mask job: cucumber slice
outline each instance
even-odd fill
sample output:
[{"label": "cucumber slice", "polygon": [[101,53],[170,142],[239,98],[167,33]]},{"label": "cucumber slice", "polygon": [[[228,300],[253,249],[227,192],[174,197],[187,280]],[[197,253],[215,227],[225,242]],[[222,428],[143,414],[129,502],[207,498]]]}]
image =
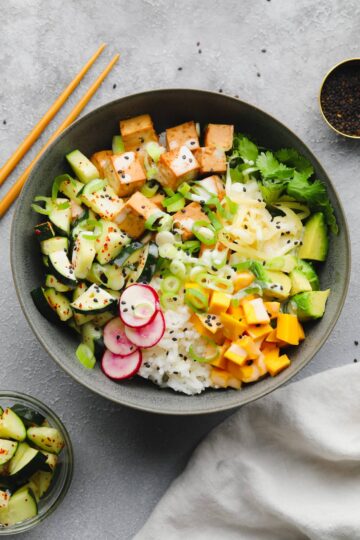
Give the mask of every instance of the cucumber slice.
[{"label": "cucumber slice", "polygon": [[123,206],[123,201],[117,195],[114,191],[110,186],[106,185],[98,191],[96,191],[89,193],[83,193],[81,196],[81,200],[85,205],[89,207],[97,214],[102,218],[110,221],[114,219],[118,214]]},{"label": "cucumber slice", "polygon": [[76,239],[72,254],[72,262],[76,278],[81,279],[85,279],[90,269],[96,254],[95,245],[95,239],[89,239],[84,236],[85,233],[79,233]]},{"label": "cucumber slice", "polygon": [[148,244],[147,256],[145,264],[143,267],[142,271],[138,277],[136,282],[143,283],[150,283],[152,278],[155,273],[158,259],[158,246],[153,242]]},{"label": "cucumber slice", "polygon": [[[49,212],[49,218],[53,225],[60,235],[68,236],[70,231],[71,217],[71,210],[69,200],[65,198],[57,198],[54,202],[50,199],[46,204],[46,208]],[[59,208],[59,206],[63,205],[68,202],[68,208]]]},{"label": "cucumber slice", "polygon": [[97,359],[100,359],[104,353],[105,347],[103,339],[103,333],[101,329],[92,322],[90,322],[83,325],[81,329],[82,339],[83,343],[88,346]]},{"label": "cucumber slice", "polygon": [[50,307],[57,315],[60,321],[64,322],[70,319],[73,315],[70,303],[67,297],[63,294],[51,288],[49,288],[44,291],[44,295]]},{"label": "cucumber slice", "polygon": [[[94,317],[96,315],[85,315],[74,311],[73,313],[74,319],[75,322],[78,327],[80,327],[84,324],[91,321]],[[74,301],[78,298],[88,289],[87,285],[83,282],[77,286],[73,293],[73,301]]]},{"label": "cucumber slice", "polygon": [[26,520],[36,516],[38,512],[37,504],[34,496],[31,490],[27,487],[18,490],[12,495],[6,508],[0,510],[0,524],[6,526],[11,526],[15,524]]},{"label": "cucumber slice", "polygon": [[54,474],[53,472],[38,471],[32,475],[27,485],[32,491],[35,497],[37,502],[46,494],[50,487]]},{"label": "cucumber slice", "polygon": [[[55,454],[59,454],[65,444],[61,434],[56,428],[41,426],[43,427],[36,427],[29,427],[27,431],[27,436],[30,441],[41,449]],[[42,454],[43,458],[45,456]]]},{"label": "cucumber slice", "polygon": [[68,258],[67,254],[63,251],[58,251],[50,254],[49,257],[49,267],[53,272],[58,279],[65,284],[70,286],[75,287],[77,283],[77,280],[75,274],[74,269]]},{"label": "cucumber slice", "polygon": [[6,491],[0,490],[0,510],[6,508],[7,508],[9,501],[10,497],[10,493],[7,489]]},{"label": "cucumber slice", "polygon": [[49,239],[55,236],[55,232],[51,222],[45,222],[40,224],[39,224],[34,227],[34,232],[39,242]]},{"label": "cucumber slice", "polygon": [[0,439],[0,465],[2,465],[8,462],[14,455],[17,449],[19,443],[5,439]]},{"label": "cucumber slice", "polygon": [[43,450],[41,450],[41,453],[46,457],[46,461],[45,464],[47,469],[48,467],[52,470],[50,471],[54,471],[58,462],[58,456],[55,454],[47,452]]},{"label": "cucumber slice", "polygon": [[98,171],[91,161],[81,152],[79,150],[75,150],[66,155],[66,158],[72,169],[80,181],[86,184],[92,180],[100,177]]},{"label": "cucumber slice", "polygon": [[102,327],[113,318],[114,318],[114,314],[111,312],[105,312],[95,316],[92,320],[93,324],[97,326],[98,327]]},{"label": "cucumber slice", "polygon": [[16,453],[9,463],[9,467],[8,471],[10,480],[17,483],[27,479],[35,472],[41,469],[45,469],[50,470],[50,467],[46,465],[46,456],[36,449],[31,447],[25,442],[21,442],[18,446]]},{"label": "cucumber slice", "polygon": [[11,407],[12,411],[16,413],[23,422],[25,426],[41,425],[45,419],[43,415],[34,410],[20,404],[16,404]]},{"label": "cucumber slice", "polygon": [[45,255],[50,255],[50,254],[58,251],[62,251],[66,252],[68,251],[69,243],[67,237],[62,237],[56,236],[52,238],[50,238],[41,242],[41,252]]},{"label": "cucumber slice", "polygon": [[62,293],[71,291],[73,288],[72,286],[66,285],[60,282],[55,276],[51,274],[47,274],[45,277],[45,283],[46,287],[50,288],[54,288],[57,292],[61,292]]},{"label": "cucumber slice", "polygon": [[71,305],[75,312],[79,313],[88,314],[96,314],[100,313],[104,311],[112,310],[115,304],[116,306],[116,301],[113,296],[108,293],[97,285],[93,284],[79,297],[71,303]]},{"label": "cucumber slice", "polygon": [[3,413],[0,419],[0,437],[5,438],[12,439],[18,441],[23,441],[26,436],[26,431],[25,426],[23,422],[15,412],[11,408],[6,408]]},{"label": "cucumber slice", "polygon": [[56,313],[52,308],[49,303],[45,294],[46,289],[42,287],[39,287],[31,291],[31,296],[36,307],[43,317],[50,321],[54,323],[58,323],[59,319]]},{"label": "cucumber slice", "polygon": [[60,185],[59,191],[75,202],[79,205],[81,205],[81,201],[79,197],[84,187],[84,183],[74,179],[65,178]]},{"label": "cucumber slice", "polygon": [[102,232],[96,243],[97,259],[102,266],[112,261],[122,252],[124,247],[130,242],[130,238],[117,227],[114,223],[103,220],[99,220],[102,225]]},{"label": "cucumber slice", "polygon": [[130,256],[131,256],[136,252],[140,250],[144,247],[143,243],[136,241],[134,241],[122,249],[119,255],[115,258],[114,263],[118,266],[124,266],[127,262]]}]

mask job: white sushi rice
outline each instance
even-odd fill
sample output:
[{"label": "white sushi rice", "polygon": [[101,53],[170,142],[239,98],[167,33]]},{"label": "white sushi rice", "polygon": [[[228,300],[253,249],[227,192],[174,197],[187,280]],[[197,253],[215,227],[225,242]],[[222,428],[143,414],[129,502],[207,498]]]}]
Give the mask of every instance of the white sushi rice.
[{"label": "white sushi rice", "polygon": [[174,310],[165,310],[166,329],[163,337],[156,346],[149,349],[143,349],[143,361],[139,373],[143,378],[148,379],[161,387],[169,387],[176,391],[191,395],[200,393],[211,385],[210,373],[211,367],[206,364],[200,363],[191,359],[188,353],[190,345],[198,343],[200,336],[189,320],[191,315],[190,311],[186,305],[180,305]]}]

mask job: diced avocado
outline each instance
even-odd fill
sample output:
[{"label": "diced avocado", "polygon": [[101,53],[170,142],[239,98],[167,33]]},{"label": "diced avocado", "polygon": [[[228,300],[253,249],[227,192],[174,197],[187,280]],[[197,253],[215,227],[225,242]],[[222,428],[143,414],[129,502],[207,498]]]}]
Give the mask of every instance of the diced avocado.
[{"label": "diced avocado", "polygon": [[305,274],[300,270],[296,269],[295,269],[290,273],[291,285],[292,283],[291,288],[290,295],[295,295],[302,292],[310,291],[312,290],[311,285]]},{"label": "diced avocado", "polygon": [[86,184],[92,180],[99,178],[99,172],[95,166],[83,153],[78,150],[75,150],[66,155],[66,158],[72,169],[80,181]]},{"label": "diced avocado", "polygon": [[291,288],[291,281],[288,275],[282,272],[276,271],[267,271],[267,276],[270,281],[268,285],[264,290],[264,293],[269,296],[283,300],[287,299],[289,297]]},{"label": "diced avocado", "polygon": [[266,263],[265,268],[271,270],[284,272],[289,273],[295,268],[297,264],[297,260],[295,256],[291,255],[286,255],[282,256],[276,257]]},{"label": "diced avocado", "polygon": [[325,220],[324,213],[319,212],[312,215],[306,223],[304,232],[303,243],[299,250],[298,254],[301,259],[307,259],[319,261],[325,261],[328,249],[328,243],[327,226]]},{"label": "diced avocado", "polygon": [[309,262],[299,259],[297,263],[296,269],[301,271],[307,278],[310,283],[312,290],[319,290],[320,287],[319,278],[312,264]]},{"label": "diced avocado", "polygon": [[300,321],[304,321],[308,320],[321,318],[324,314],[325,310],[326,302],[330,292],[330,289],[323,291],[312,291],[299,293],[292,298],[289,303],[289,311],[297,315]]}]

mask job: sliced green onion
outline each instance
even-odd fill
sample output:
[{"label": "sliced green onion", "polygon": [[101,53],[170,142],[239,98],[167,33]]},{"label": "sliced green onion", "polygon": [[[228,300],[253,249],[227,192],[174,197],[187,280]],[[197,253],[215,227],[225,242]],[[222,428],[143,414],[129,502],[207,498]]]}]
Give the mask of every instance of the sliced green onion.
[{"label": "sliced green onion", "polygon": [[175,240],[174,234],[169,231],[162,231],[158,233],[157,234],[155,238],[156,244],[159,246],[166,244],[174,244]]},{"label": "sliced green onion", "polygon": [[107,184],[108,183],[104,180],[99,179],[95,179],[91,181],[84,187],[83,192],[84,195],[88,195],[100,190],[104,188]]},{"label": "sliced green onion", "polygon": [[71,182],[72,183],[74,183],[74,179],[69,175],[67,174],[63,174],[58,176],[54,179],[54,181],[52,187],[52,191],[51,198],[53,201],[57,198],[60,187],[63,182],[67,180]]},{"label": "sliced green onion", "polygon": [[64,210],[70,207],[70,201],[66,201],[62,203],[57,203],[55,204],[58,210]]},{"label": "sliced green onion", "polygon": [[191,190],[191,188],[189,184],[185,182],[181,184],[178,189],[178,192],[185,197],[187,196],[187,195]]},{"label": "sliced green onion", "polygon": [[179,291],[182,285],[181,281],[177,276],[173,275],[168,275],[162,279],[161,286],[161,290],[166,293],[170,293],[175,294]]},{"label": "sliced green onion", "polygon": [[36,212],[43,215],[47,215],[47,217],[50,213],[50,210],[47,210],[43,208],[39,205],[35,204],[31,204],[31,208]]},{"label": "sliced green onion", "polygon": [[190,271],[189,276],[191,280],[197,280],[195,279],[199,274],[203,274],[204,272],[204,267],[199,265],[192,267]]},{"label": "sliced green onion", "polygon": [[217,235],[215,230],[211,224],[204,220],[199,220],[194,223],[192,227],[192,232],[200,241],[206,245],[213,245],[216,241]]},{"label": "sliced green onion", "polygon": [[172,225],[172,217],[164,212],[158,211],[153,214],[146,220],[145,224],[145,228],[152,231],[167,231],[171,229]]},{"label": "sliced green onion", "polygon": [[208,299],[207,295],[198,289],[194,288],[188,288],[185,292],[185,297],[184,299],[185,303],[195,311],[205,311],[208,306]]},{"label": "sliced green onion", "polygon": [[167,198],[162,202],[163,206],[167,209],[168,212],[176,212],[182,209],[185,205],[185,199],[180,193],[176,193],[176,194],[172,196]]},{"label": "sliced green onion", "polygon": [[196,283],[197,283],[204,287],[228,293],[232,293],[234,289],[234,286],[231,279],[229,280],[203,272],[198,274],[194,277]]},{"label": "sliced green onion", "polygon": [[150,180],[150,181],[145,183],[142,187],[140,191],[145,197],[150,198],[154,196],[157,192],[159,188],[159,184],[155,183],[155,182]]},{"label": "sliced green onion", "polygon": [[184,279],[186,275],[186,268],[185,264],[181,261],[177,260],[172,260],[169,268],[173,275],[174,275],[180,278],[180,279]]},{"label": "sliced green onion", "polygon": [[163,191],[165,192],[168,197],[174,196],[175,194],[175,193],[172,189],[167,187],[163,187]]},{"label": "sliced green onion", "polygon": [[113,154],[121,154],[125,152],[125,147],[121,135],[114,135],[112,139],[112,150]]},{"label": "sliced green onion", "polygon": [[172,244],[164,244],[160,246],[159,247],[159,253],[160,257],[168,259],[174,259],[178,256],[178,252],[176,247]]},{"label": "sliced green onion", "polygon": [[204,338],[201,340],[206,342],[206,346],[201,342],[192,344],[189,349],[189,356],[194,360],[198,362],[205,363],[211,362],[215,360],[219,357],[220,352],[219,348],[216,343],[212,340],[208,338]]},{"label": "sliced green onion", "polygon": [[165,148],[157,143],[155,142],[150,142],[146,144],[146,150],[149,155],[154,162],[156,163],[159,161],[161,154],[165,152]]},{"label": "sliced green onion", "polygon": [[227,261],[228,250],[220,251],[217,250],[211,253],[211,255],[212,267],[213,265],[216,269],[220,269],[224,267]]},{"label": "sliced green onion", "polygon": [[172,293],[168,292],[161,292],[160,297],[160,302],[163,309],[176,309],[178,305],[177,303],[178,299],[179,298]]},{"label": "sliced green onion", "polygon": [[89,369],[95,368],[94,367],[96,363],[96,359],[92,351],[88,346],[83,343],[81,343],[77,348],[76,352],[76,356],[80,363],[85,367]]},{"label": "sliced green onion", "polygon": [[191,254],[195,253],[199,251],[201,247],[201,245],[200,241],[196,240],[190,240],[182,243],[179,243],[175,244],[175,246]]},{"label": "sliced green onion", "polygon": [[[92,219],[88,219],[83,221],[79,224],[80,231],[83,237],[90,240],[99,238],[101,236],[103,228],[102,223],[98,221]],[[85,231],[89,231],[90,232],[85,232]]]},{"label": "sliced green onion", "polygon": [[157,167],[153,166],[155,167],[150,167],[146,169],[146,174],[147,180],[155,180],[157,177],[158,171]]},{"label": "sliced green onion", "polygon": [[223,227],[222,223],[220,222],[215,213],[210,210],[207,210],[206,213],[215,231],[218,231],[222,229]]},{"label": "sliced green onion", "polygon": [[36,196],[34,199],[35,202],[46,202],[46,203],[50,202],[51,198],[50,197],[40,196]]}]

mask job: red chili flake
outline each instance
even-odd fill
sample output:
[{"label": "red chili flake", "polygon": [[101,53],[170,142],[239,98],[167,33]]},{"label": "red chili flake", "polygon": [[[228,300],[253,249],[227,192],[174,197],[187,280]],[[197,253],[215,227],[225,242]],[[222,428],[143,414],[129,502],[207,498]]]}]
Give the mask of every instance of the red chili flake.
[{"label": "red chili flake", "polygon": [[34,229],[36,230],[34,231],[36,235],[40,235],[41,233],[42,232],[38,229]]}]

